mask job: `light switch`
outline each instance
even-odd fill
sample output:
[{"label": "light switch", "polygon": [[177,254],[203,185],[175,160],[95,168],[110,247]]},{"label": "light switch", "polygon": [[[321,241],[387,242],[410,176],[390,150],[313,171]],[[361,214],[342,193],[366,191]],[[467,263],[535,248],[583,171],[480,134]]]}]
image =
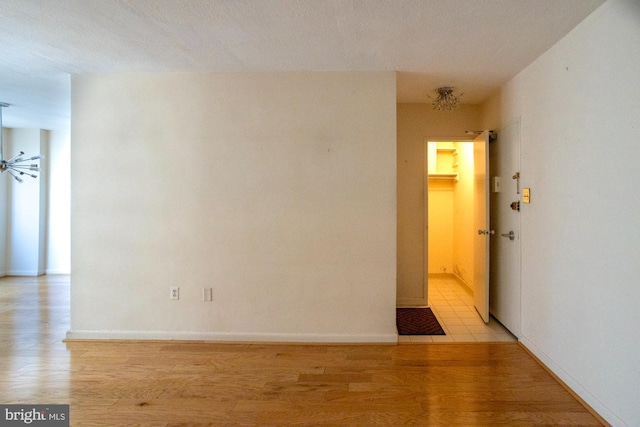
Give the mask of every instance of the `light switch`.
[{"label": "light switch", "polygon": [[494,193],[498,193],[501,192],[501,177],[497,176],[494,176],[493,179],[493,191]]},{"label": "light switch", "polygon": [[523,188],[523,203],[530,203],[530,188]]}]

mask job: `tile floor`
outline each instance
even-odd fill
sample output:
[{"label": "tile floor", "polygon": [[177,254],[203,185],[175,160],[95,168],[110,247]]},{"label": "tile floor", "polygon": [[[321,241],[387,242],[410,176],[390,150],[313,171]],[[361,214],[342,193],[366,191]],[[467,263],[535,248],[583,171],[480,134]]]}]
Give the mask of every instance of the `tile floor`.
[{"label": "tile floor", "polygon": [[485,324],[473,306],[473,298],[469,289],[459,284],[453,277],[437,276],[429,279],[428,301],[430,307],[446,333],[444,336],[399,336],[399,342],[481,342],[516,341],[517,339],[492,316],[490,322]]}]

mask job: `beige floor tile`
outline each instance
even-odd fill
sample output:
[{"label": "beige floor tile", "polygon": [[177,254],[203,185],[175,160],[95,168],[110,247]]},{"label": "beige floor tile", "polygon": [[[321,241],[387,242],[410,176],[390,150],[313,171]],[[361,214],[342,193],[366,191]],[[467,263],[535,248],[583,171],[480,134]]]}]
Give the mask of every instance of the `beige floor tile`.
[{"label": "beige floor tile", "polygon": [[465,326],[471,333],[476,334],[490,334],[493,332],[485,325],[467,325]]},{"label": "beige floor tile", "polygon": [[444,320],[443,321],[447,322],[448,319],[455,320],[459,320],[460,318],[456,313],[450,312],[442,312],[444,313],[438,312],[438,314],[436,317],[440,316],[439,317]]},{"label": "beige floor tile", "polygon": [[476,341],[474,336],[472,335],[474,334],[453,334],[451,335],[454,341],[459,342],[474,342]]},{"label": "beige floor tile", "polygon": [[[429,297],[430,305],[436,317],[444,329],[449,333],[448,337],[453,340],[452,335],[456,336],[456,341],[464,340],[475,341],[474,333],[482,339],[489,339],[492,335],[494,340],[506,341],[515,339],[501,324],[492,318],[489,324],[485,324],[475,309],[472,295],[467,288],[462,286],[453,278],[446,278],[430,279],[429,286]],[[441,337],[433,342],[448,341]]]},{"label": "beige floor tile", "polygon": [[445,329],[453,334],[468,334],[472,332],[465,326],[461,325],[446,325]]},{"label": "beige floor tile", "polygon": [[475,318],[470,316],[462,318],[463,324],[472,326],[475,325],[488,325],[476,314]]},{"label": "beige floor tile", "polygon": [[428,301],[431,308],[440,324],[448,335],[442,336],[399,336],[399,342],[445,342],[506,341],[518,341],[498,322],[493,317],[487,325],[481,318],[475,309],[472,295],[466,287],[462,286],[453,278],[446,278],[430,279]]},{"label": "beige floor tile", "polygon": [[465,326],[465,324],[463,320],[456,316],[457,317],[450,317],[444,318],[441,320],[436,314],[436,316],[441,324],[441,325],[444,323],[449,326]]},{"label": "beige floor tile", "polygon": [[470,310],[467,312],[463,312],[457,313],[459,317],[464,318],[476,319],[479,318],[479,314]]}]

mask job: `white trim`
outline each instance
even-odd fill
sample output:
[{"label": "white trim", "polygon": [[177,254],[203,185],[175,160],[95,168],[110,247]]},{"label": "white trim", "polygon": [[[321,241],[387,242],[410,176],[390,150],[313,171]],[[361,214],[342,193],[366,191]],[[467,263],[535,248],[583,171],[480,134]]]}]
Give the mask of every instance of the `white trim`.
[{"label": "white trim", "polygon": [[37,270],[10,270],[6,272],[7,277],[8,276],[30,276],[35,277],[44,275],[45,273],[41,271]]},{"label": "white trim", "polygon": [[45,273],[45,274],[50,275],[70,275],[70,271],[69,270],[59,269],[47,269]]},{"label": "white trim", "polygon": [[397,299],[396,304],[397,307],[421,307],[428,306],[428,303],[426,298],[419,298],[416,297],[412,298],[401,298]]},{"label": "white trim", "polygon": [[227,333],[205,332],[139,331],[105,331],[83,330],[69,330],[66,335],[66,339],[71,340],[177,340],[200,341],[229,342],[275,342],[300,343],[398,343],[398,334],[299,334],[257,333]]},{"label": "white trim", "polygon": [[624,421],[616,415],[600,400],[592,394],[576,379],[563,369],[538,347],[524,336],[518,338],[519,342],[538,358],[542,363],[556,375],[575,393],[579,396],[602,417],[613,425],[626,425]]}]

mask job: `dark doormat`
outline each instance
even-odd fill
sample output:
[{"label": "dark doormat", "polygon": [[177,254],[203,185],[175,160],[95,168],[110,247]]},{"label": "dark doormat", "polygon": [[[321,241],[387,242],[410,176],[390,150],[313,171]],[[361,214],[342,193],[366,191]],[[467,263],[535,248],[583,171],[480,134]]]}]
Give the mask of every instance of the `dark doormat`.
[{"label": "dark doormat", "polygon": [[397,308],[396,319],[397,327],[399,335],[446,335],[430,308]]}]

